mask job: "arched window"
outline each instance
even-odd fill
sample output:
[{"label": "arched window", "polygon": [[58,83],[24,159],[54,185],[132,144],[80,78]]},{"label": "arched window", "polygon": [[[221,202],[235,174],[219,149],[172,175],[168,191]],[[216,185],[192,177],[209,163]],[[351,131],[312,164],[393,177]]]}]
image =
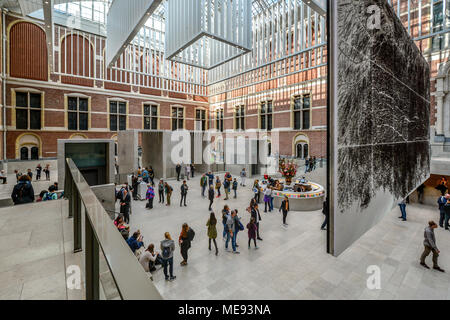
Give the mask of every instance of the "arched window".
[{"label": "arched window", "polygon": [[31,160],[39,160],[39,151],[38,147],[32,147],[31,150]]},{"label": "arched window", "polygon": [[26,147],[22,147],[20,150],[20,160],[29,160],[29,149]]},{"label": "arched window", "polygon": [[302,144],[298,143],[296,146],[296,158],[297,158],[301,159],[303,156],[303,149]]},{"label": "arched window", "polygon": [[309,157],[309,139],[306,135],[302,134],[298,134],[298,135],[294,137],[292,147],[292,155],[299,159],[304,159],[308,157]]}]

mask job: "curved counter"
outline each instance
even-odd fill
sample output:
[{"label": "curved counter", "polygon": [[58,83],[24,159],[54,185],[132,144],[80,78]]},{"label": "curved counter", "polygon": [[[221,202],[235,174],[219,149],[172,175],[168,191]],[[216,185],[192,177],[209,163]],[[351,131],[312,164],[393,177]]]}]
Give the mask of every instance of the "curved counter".
[{"label": "curved counter", "polygon": [[314,211],[322,209],[325,195],[325,191],[323,187],[317,183],[311,182],[302,183],[298,180],[291,185],[297,184],[304,185],[308,185],[312,191],[296,192],[290,187],[285,187],[284,191],[273,190],[274,204],[274,208],[279,208],[285,196],[287,196],[289,200],[290,207],[290,211]]}]

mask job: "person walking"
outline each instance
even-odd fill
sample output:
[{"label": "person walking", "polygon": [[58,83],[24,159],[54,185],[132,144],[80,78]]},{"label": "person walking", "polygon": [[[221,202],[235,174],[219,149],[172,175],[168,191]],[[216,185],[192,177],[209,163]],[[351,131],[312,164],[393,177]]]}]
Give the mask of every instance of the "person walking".
[{"label": "person walking", "polygon": [[253,189],[254,197],[255,200],[258,204],[260,201],[260,189],[261,189],[259,184],[259,180],[255,180],[253,185]]},{"label": "person walking", "polygon": [[14,186],[11,196],[14,205],[18,205],[23,204],[30,203],[34,202],[35,198],[34,194],[34,190],[30,181],[30,179],[28,175],[23,175],[19,178],[19,182]]},{"label": "person walking", "polygon": [[165,185],[163,180],[161,179],[159,182],[158,186],[159,202],[159,203],[163,203],[163,205],[165,201],[164,197]]},{"label": "person walking", "polygon": [[266,186],[265,190],[264,191],[264,198],[263,198],[265,206],[264,212],[267,213],[267,209],[268,207],[269,209],[268,211],[271,212],[271,209],[270,202],[272,194],[272,190],[270,186]]},{"label": "person walking", "polygon": [[194,164],[191,163],[190,165],[191,171],[191,177],[194,178],[195,167]]},{"label": "person walking", "polygon": [[244,186],[245,188],[246,177],[247,175],[246,170],[244,167],[240,173],[241,182],[241,186]]},{"label": "person walking", "polygon": [[217,235],[217,230],[216,226],[217,224],[217,220],[213,211],[212,213],[211,211],[210,216],[206,224],[206,225],[208,228],[208,232],[207,232],[209,240],[209,249],[211,252],[211,242],[213,242],[215,247],[215,254],[217,257],[218,253],[218,249],[216,241]]},{"label": "person walking", "polygon": [[188,181],[190,178],[191,168],[190,164],[187,164],[185,167],[185,176]]},{"label": "person walking", "polygon": [[325,217],[323,224],[321,226],[321,230],[326,230],[327,224],[328,226],[329,214],[328,199],[327,197],[323,204],[323,207],[322,212]]},{"label": "person walking", "polygon": [[255,221],[254,217],[251,217],[250,221],[247,225],[248,233],[248,249],[250,249],[251,245],[251,240],[253,240],[254,241],[255,249],[258,249],[258,247],[256,243],[257,229],[258,229],[256,224]]},{"label": "person walking", "polygon": [[188,263],[188,251],[190,248],[195,235],[195,233],[193,229],[189,227],[187,223],[183,223],[182,228],[179,238],[180,251],[183,258],[183,261],[179,264],[182,266],[186,266]]},{"label": "person walking", "polygon": [[[442,228],[444,228],[445,212],[444,207],[447,202],[448,199],[450,199],[450,195],[448,194],[444,195],[446,196],[440,196],[437,201],[439,210],[440,212],[439,226]],[[448,228],[448,226],[445,227]]]},{"label": "person walking", "polygon": [[201,192],[201,196],[204,197],[205,197],[205,191],[208,184],[206,174],[203,174],[200,180]]},{"label": "person walking", "polygon": [[216,177],[215,187],[217,191],[218,195],[217,196],[218,199],[221,195],[220,190],[222,184],[220,180],[219,176]]},{"label": "person walking", "polygon": [[213,185],[214,181],[214,176],[211,172],[207,172],[209,173],[205,175],[208,177],[208,183],[210,186]]},{"label": "person walking", "polygon": [[154,188],[153,188],[152,184],[148,184],[147,189],[146,196],[146,200],[147,198],[148,202],[146,206],[147,209],[153,209],[153,200],[155,196]]},{"label": "person walking", "polygon": [[261,218],[258,205],[256,202],[251,209],[251,217],[254,218],[254,221],[257,227],[257,239],[261,241],[263,240],[260,236],[260,228],[259,223],[261,220]]},{"label": "person walking", "polygon": [[212,209],[212,205],[214,201],[214,199],[215,193],[212,184],[209,188],[208,193],[208,198],[210,202],[209,205],[209,209],[207,210],[211,211]]},{"label": "person walking", "polygon": [[226,241],[227,232],[228,230],[227,225],[227,221],[230,214],[230,210],[228,205],[225,205],[222,211],[222,215],[223,233],[223,240]]},{"label": "person walking", "polygon": [[167,202],[166,206],[170,206],[171,202],[170,203],[172,192],[173,192],[173,188],[166,182],[165,183],[165,191]]},{"label": "person walking", "polygon": [[407,221],[406,216],[406,200],[404,199],[402,199],[398,204],[400,208],[401,214],[402,215],[398,217],[404,221]]},{"label": "person walking", "polygon": [[49,181],[50,179],[50,164],[46,164],[44,171],[44,172],[46,176],[46,180]]},{"label": "person walking", "polygon": [[235,230],[236,226],[235,225],[235,220],[236,212],[234,209],[228,217],[227,216],[227,221],[226,225],[227,227],[227,237],[225,245],[225,248],[228,252],[228,245],[231,239],[232,250],[233,248],[233,253],[237,254],[241,253],[240,252],[236,250],[236,235]]},{"label": "person walking", "polygon": [[176,166],[177,181],[179,181],[181,170],[181,165],[178,163]]},{"label": "person walking", "polygon": [[39,163],[36,168],[36,181],[40,181],[41,177],[42,169],[42,167]]},{"label": "person walking", "polygon": [[283,217],[283,226],[288,226],[287,222],[286,224],[286,220],[289,210],[289,200],[287,196],[285,196],[283,202],[282,200],[281,206],[279,210],[280,211],[282,211]]},{"label": "person walking", "polygon": [[236,178],[235,177],[232,185],[232,188],[234,192],[234,197],[236,200],[237,196],[237,191],[238,183]]},{"label": "person walking", "polygon": [[434,229],[437,228],[437,224],[433,221],[429,221],[428,225],[425,229],[424,234],[424,240],[423,244],[424,246],[424,250],[421,256],[420,261],[420,265],[428,269],[430,269],[425,262],[426,257],[432,252],[433,254],[432,260],[433,262],[433,269],[442,272],[446,272],[438,266],[438,259],[440,251],[437,247],[435,238]]},{"label": "person walking", "polygon": [[184,199],[184,206],[188,206],[186,204],[186,198],[188,190],[188,187],[186,183],[186,180],[184,180],[182,185],[181,186],[180,191],[181,189],[181,196],[180,203],[180,207],[182,207],[183,201]]},{"label": "person walking", "polygon": [[[169,232],[165,232],[164,236],[165,238],[166,239],[162,240],[160,245],[162,261],[164,270],[165,280],[167,281],[171,281],[176,279],[176,276],[173,275],[173,253],[175,249],[175,244],[171,237]],[[169,275],[168,272],[168,266],[169,268]],[[170,273],[170,278],[169,276]]]}]

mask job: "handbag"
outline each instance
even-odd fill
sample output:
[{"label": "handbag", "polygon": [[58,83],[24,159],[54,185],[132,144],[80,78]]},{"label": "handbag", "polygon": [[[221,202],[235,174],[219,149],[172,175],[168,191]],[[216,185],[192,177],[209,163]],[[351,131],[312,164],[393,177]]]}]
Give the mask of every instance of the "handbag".
[{"label": "handbag", "polygon": [[239,221],[238,228],[241,232],[242,230],[243,232],[244,228],[243,224]]}]

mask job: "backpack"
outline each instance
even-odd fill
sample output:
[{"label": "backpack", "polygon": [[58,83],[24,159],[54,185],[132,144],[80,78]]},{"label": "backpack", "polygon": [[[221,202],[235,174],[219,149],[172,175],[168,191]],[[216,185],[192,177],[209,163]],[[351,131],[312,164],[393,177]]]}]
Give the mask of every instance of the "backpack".
[{"label": "backpack", "polygon": [[47,192],[44,197],[43,200],[44,201],[48,201],[53,200],[53,193]]},{"label": "backpack", "polygon": [[163,246],[162,253],[162,257],[167,259],[168,258],[170,257],[171,251],[170,245],[168,243],[164,243]]},{"label": "backpack", "polygon": [[188,237],[189,241],[193,241],[193,240],[195,236],[195,232],[191,227],[188,232]]}]

